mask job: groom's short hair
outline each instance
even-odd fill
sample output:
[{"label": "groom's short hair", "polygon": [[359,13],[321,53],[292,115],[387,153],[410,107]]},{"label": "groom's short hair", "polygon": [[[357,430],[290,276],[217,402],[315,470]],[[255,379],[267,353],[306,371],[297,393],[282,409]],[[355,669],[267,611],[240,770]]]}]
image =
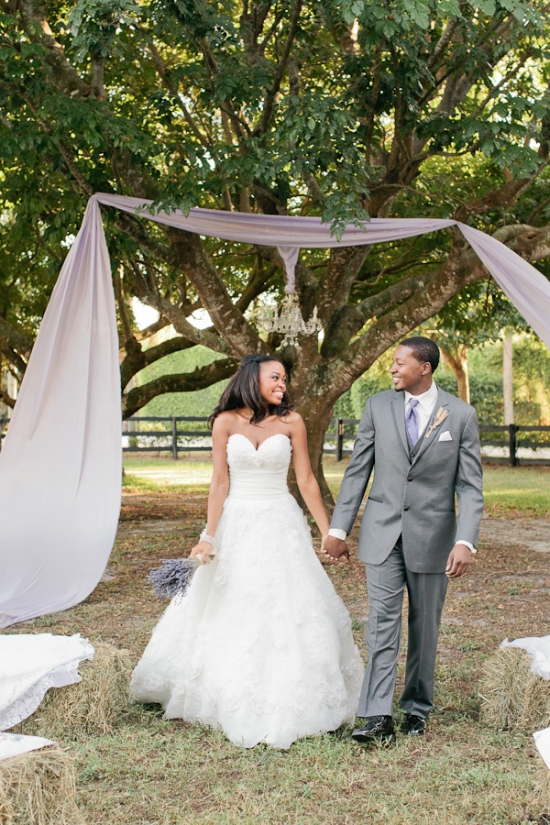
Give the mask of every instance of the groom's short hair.
[{"label": "groom's short hair", "polygon": [[438,346],[430,339],[421,336],[417,336],[402,340],[399,344],[412,350],[416,359],[421,363],[430,363],[432,370],[432,374],[437,368],[440,361],[440,352]]}]

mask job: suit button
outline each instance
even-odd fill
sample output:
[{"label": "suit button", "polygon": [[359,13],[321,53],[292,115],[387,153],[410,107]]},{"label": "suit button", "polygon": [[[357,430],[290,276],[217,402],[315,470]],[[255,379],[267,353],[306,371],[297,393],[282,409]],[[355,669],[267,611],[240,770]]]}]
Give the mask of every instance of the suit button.
[{"label": "suit button", "polygon": [[408,511],[409,510],[409,506],[408,505],[403,507],[404,511]]}]

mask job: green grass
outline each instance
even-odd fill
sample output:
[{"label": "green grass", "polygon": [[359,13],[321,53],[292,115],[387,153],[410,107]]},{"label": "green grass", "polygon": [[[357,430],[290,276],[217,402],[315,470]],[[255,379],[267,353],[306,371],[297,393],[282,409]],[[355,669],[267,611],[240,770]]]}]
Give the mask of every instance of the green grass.
[{"label": "green grass", "polygon": [[262,745],[248,751],[234,747],[220,733],[204,727],[161,720],[158,710],[144,708],[114,734],[72,746],[79,754],[81,806],[94,825],[279,825],[356,825],[363,822],[380,825],[500,825],[536,823],[545,809],[538,768],[526,754],[527,737],[491,733],[476,726],[475,738],[471,726],[447,716],[432,720],[437,736],[430,741],[406,741],[402,736],[396,749],[363,749],[351,742],[347,731],[300,740],[286,752]]},{"label": "green grass", "polygon": [[125,456],[124,463],[125,474],[123,480],[123,488],[129,492],[157,492],[166,491],[175,492],[179,491],[207,493],[209,488],[212,471],[212,464],[210,460],[198,460],[188,455],[182,455],[177,461],[164,457],[144,459]]},{"label": "green grass", "polygon": [[550,508],[550,468],[542,467],[518,467],[488,466],[484,468],[484,490],[486,506],[489,513],[505,515],[514,511],[518,511],[526,515],[542,516],[547,514]]},{"label": "green grass", "polygon": [[[520,513],[527,515],[546,515],[550,508],[550,468],[540,467],[512,467],[489,465],[484,467],[484,490],[487,513],[494,515]],[[207,493],[212,470],[211,460],[183,454],[177,462],[167,458],[125,458],[125,469],[124,488],[132,492],[182,491]],[[337,496],[347,461],[338,463],[330,456],[325,461],[325,476],[333,495]]]}]

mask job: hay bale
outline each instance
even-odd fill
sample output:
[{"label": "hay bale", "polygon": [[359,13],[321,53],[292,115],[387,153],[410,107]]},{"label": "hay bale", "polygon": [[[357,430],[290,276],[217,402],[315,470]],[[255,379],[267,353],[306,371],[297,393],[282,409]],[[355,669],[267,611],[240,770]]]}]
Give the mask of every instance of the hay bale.
[{"label": "hay bale", "polygon": [[32,716],[22,722],[18,727],[19,732],[59,739],[66,741],[110,732],[117,723],[121,714],[128,710],[130,703],[129,684],[132,667],[128,651],[118,649],[106,643],[96,643],[94,660],[83,662],[79,668],[83,680],[76,684],[48,691],[42,703]]},{"label": "hay bale", "polygon": [[0,781],[0,825],[13,825],[13,818],[11,814],[12,808],[8,797]]},{"label": "hay bale", "polygon": [[550,682],[530,672],[531,656],[522,649],[507,647],[499,650],[486,661],[480,693],[482,721],[489,726],[498,729],[516,731],[529,734],[550,725]]},{"label": "hay bale", "polygon": [[84,821],[76,803],[76,794],[73,761],[67,754],[59,749],[50,749],[26,753],[0,761],[0,825],[83,825]]}]

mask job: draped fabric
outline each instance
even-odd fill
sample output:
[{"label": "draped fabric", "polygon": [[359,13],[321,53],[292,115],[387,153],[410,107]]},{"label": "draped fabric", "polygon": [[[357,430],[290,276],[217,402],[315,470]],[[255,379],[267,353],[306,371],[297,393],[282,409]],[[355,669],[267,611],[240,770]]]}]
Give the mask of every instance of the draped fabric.
[{"label": "draped fabric", "polygon": [[121,420],[118,334],[109,260],[98,202],[89,203],[83,225],[66,259],[45,313],[0,456],[0,626],[4,626],[43,614],[63,610],[85,599],[97,584],[103,572],[115,538],[121,496]]},{"label": "draped fabric", "polygon": [[144,218],[201,235],[218,237],[223,239],[278,247],[287,270],[288,286],[286,291],[294,291],[294,271],[300,248],[329,248],[391,242],[451,227],[457,226],[501,288],[543,341],[550,349],[550,284],[540,272],[495,238],[457,221],[442,219],[374,219],[360,227],[350,225],[346,228],[340,241],[331,236],[330,225],[322,223],[319,218],[260,215],[193,208],[186,218],[180,212],[152,214],[146,210],[151,201],[106,194],[95,194],[96,198],[103,204],[133,213],[137,211]]},{"label": "draped fabric", "polygon": [[121,452],[120,423],[120,388],[115,303],[99,203],[190,232],[229,240],[277,247],[287,269],[287,291],[294,292],[294,271],[300,248],[327,248],[388,242],[457,226],[510,300],[550,348],[550,284],[535,268],[497,240],[457,221],[426,219],[374,219],[361,227],[347,226],[340,241],[330,235],[330,226],[317,218],[257,215],[193,208],[187,217],[179,212],[148,212],[151,201],[100,193],[90,199],[80,231],[66,259],[42,323],[0,457],[0,626],[68,608],[84,599],[96,587],[107,562],[114,540],[120,504]]}]

